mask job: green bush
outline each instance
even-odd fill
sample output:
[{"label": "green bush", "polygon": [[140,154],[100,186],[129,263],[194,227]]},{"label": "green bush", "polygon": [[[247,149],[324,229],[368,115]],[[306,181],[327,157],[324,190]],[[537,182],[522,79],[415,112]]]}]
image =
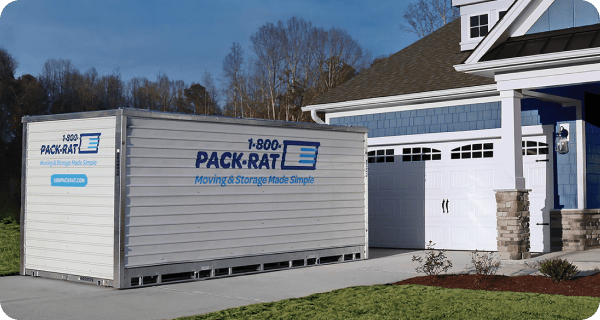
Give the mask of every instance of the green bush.
[{"label": "green bush", "polygon": [[452,262],[448,260],[445,254],[445,250],[434,250],[435,243],[430,240],[427,246],[425,259],[419,256],[414,255],[412,258],[412,261],[416,261],[421,265],[414,270],[420,273],[424,273],[429,276],[434,275],[438,275],[442,272],[446,273],[448,269],[452,268]]},{"label": "green bush", "polygon": [[498,261],[493,252],[489,252],[485,254],[480,254],[477,250],[471,253],[472,259],[472,263],[474,267],[477,274],[482,275],[495,275],[500,266],[500,261]]},{"label": "green bush", "polygon": [[539,271],[544,275],[550,278],[555,281],[569,280],[576,276],[579,272],[576,266],[570,263],[565,259],[556,258],[542,261],[539,265]]}]

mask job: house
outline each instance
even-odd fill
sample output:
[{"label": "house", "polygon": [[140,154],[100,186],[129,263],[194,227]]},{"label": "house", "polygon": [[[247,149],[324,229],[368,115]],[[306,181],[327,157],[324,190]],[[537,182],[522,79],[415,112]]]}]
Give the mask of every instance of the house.
[{"label": "house", "polygon": [[582,0],[453,0],[453,6],[459,7],[461,17],[377,64],[340,86],[324,94],[302,110],[310,112],[318,123],[317,113],[325,114],[325,122],[332,125],[363,126],[369,128],[368,151],[370,247],[424,248],[430,239],[437,248],[498,251],[504,258],[519,259],[529,257],[531,252],[548,252],[552,250],[582,250],[598,247],[600,208],[600,23],[598,11],[592,4]]}]

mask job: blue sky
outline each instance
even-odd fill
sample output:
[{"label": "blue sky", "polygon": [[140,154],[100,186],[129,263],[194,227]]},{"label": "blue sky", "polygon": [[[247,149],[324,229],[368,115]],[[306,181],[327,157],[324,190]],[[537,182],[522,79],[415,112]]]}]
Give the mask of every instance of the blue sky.
[{"label": "blue sky", "polygon": [[396,52],[417,40],[416,36],[399,31],[398,25],[402,22],[402,13],[411,0],[384,0],[380,1],[336,0],[285,1],[199,0],[76,0],[18,0],[7,5],[0,16],[0,47],[4,47],[19,63],[17,75],[28,74],[38,76],[46,59],[70,59],[81,72],[94,66],[100,74],[109,74],[118,69],[125,81],[135,76],[144,76],[153,81],[159,72],[166,73],[171,79],[184,80],[187,85],[200,81],[205,70],[211,72],[215,80],[221,78],[223,60],[233,42],[240,43],[247,56],[251,55],[249,37],[262,25],[269,22],[285,21],[295,15],[326,29],[333,26],[345,29],[366,49],[370,50],[374,56],[387,55]]}]

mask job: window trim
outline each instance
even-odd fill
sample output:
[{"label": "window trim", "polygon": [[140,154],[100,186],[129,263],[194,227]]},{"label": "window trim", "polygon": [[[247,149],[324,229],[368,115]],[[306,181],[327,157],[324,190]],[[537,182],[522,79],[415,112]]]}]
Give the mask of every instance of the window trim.
[{"label": "window trim", "polygon": [[[488,13],[485,13],[481,14],[477,14],[470,16],[469,17],[469,26],[468,31],[469,39],[479,39],[484,37],[488,34],[491,28],[490,27],[490,14]],[[482,16],[486,16],[486,20],[487,20],[485,24],[481,24],[480,20]],[[477,28],[477,36],[473,36],[473,33],[472,33],[475,28]],[[473,25],[473,18],[477,18],[477,25]],[[485,27],[486,28],[485,32],[486,33],[482,35],[481,29]]]}]

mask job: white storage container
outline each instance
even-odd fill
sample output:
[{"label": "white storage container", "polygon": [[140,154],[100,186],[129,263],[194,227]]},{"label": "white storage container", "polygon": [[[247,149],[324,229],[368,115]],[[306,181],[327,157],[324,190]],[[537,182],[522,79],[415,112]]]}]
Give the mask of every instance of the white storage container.
[{"label": "white storage container", "polygon": [[24,117],[21,250],[21,274],[61,279],[124,288],[253,272],[368,258],[367,214],[366,129],[290,122],[172,114],[127,109],[46,116]]}]

